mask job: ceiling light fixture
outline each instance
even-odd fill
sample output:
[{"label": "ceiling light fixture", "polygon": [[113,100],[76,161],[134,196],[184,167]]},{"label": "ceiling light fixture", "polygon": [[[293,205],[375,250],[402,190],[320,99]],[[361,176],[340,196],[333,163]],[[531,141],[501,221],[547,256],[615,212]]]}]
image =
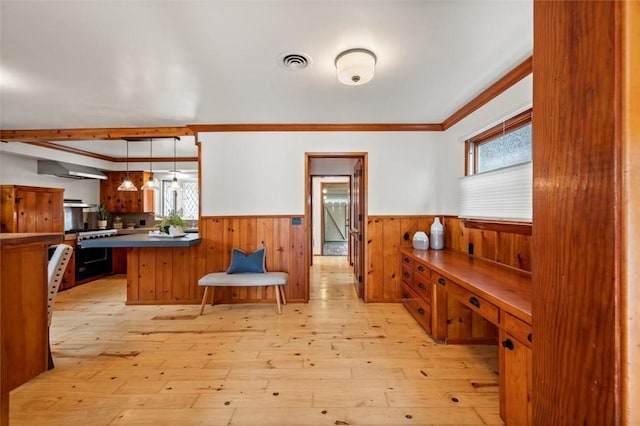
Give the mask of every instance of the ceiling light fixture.
[{"label": "ceiling light fixture", "polygon": [[129,153],[128,146],[129,140],[125,139],[126,143],[127,157],[126,155],[127,160],[126,165],[126,176],[124,180],[117,189],[119,191],[138,191],[137,187],[136,187],[130,179],[129,174],[128,163]]},{"label": "ceiling light fixture", "polygon": [[174,175],[171,183],[168,188],[172,191],[179,191],[181,188],[179,183],[177,179],[176,155],[176,142],[179,138],[178,137],[174,137],[174,166],[173,173]]},{"label": "ceiling light fixture", "polygon": [[141,189],[144,190],[150,190],[157,189],[158,187],[158,183],[154,176],[152,168],[152,164],[153,162],[152,160],[153,156],[152,151],[153,140],[152,138],[149,140],[150,144],[150,174],[148,179],[144,184]]},{"label": "ceiling light fixture", "polygon": [[346,50],[339,54],[335,60],[335,65],[337,69],[337,76],[340,82],[347,85],[361,85],[370,81],[374,76],[374,70],[377,58],[375,54],[368,50],[360,48]]}]

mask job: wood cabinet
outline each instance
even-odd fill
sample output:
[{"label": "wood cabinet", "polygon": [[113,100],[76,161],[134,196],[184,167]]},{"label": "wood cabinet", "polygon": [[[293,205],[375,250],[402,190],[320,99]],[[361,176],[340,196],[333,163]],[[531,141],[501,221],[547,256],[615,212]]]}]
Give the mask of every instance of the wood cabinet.
[{"label": "wood cabinet", "polygon": [[499,359],[500,380],[501,416],[507,425],[532,425],[532,407],[531,403],[532,387],[532,351],[531,347],[532,339],[531,325],[527,324],[508,314],[506,314],[500,332]]},{"label": "wood cabinet", "polygon": [[114,274],[127,274],[127,254],[128,248],[120,248],[114,247],[116,248],[112,248],[112,270]]},{"label": "wood cabinet", "polygon": [[4,425],[8,424],[8,416],[9,392],[47,369],[47,346],[48,328],[47,305],[47,246],[61,242],[62,238],[61,234],[3,233],[0,237],[0,262],[3,266],[0,270],[0,379],[0,424]]},{"label": "wood cabinet", "polygon": [[[401,252],[403,301],[405,306],[423,328],[437,340],[450,344],[493,343],[499,338],[500,413],[507,425],[530,425],[532,417],[531,401],[532,379],[531,275],[450,250],[425,251],[402,248]],[[430,277],[430,286],[423,284]]]},{"label": "wood cabinet", "polygon": [[13,233],[56,232],[64,233],[64,214],[63,209],[64,189],[13,185],[0,185],[1,206],[0,213],[0,232]]},{"label": "wood cabinet", "polygon": [[154,212],[153,190],[140,190],[151,174],[148,172],[129,172],[129,177],[138,189],[138,191],[118,191],[117,189],[126,177],[127,172],[105,172],[107,179],[100,182],[100,204],[104,205],[110,213],[139,213]]}]

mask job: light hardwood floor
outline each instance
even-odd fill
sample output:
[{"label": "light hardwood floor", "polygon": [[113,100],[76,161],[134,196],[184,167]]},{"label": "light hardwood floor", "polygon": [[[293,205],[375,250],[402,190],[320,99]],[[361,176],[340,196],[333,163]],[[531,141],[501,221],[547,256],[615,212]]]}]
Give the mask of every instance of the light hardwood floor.
[{"label": "light hardwood floor", "polygon": [[198,316],[199,305],[157,306],[124,306],[126,284],[124,276],[113,276],[58,294],[50,332],[55,368],[11,392],[10,425],[32,425],[423,425],[438,424],[459,425],[500,424],[496,346],[448,346],[437,344],[421,329],[400,304],[364,304],[356,298],[346,261],[344,257],[315,257],[312,269],[312,288],[310,304],[287,304],[279,317],[273,304],[207,306],[204,316]]}]

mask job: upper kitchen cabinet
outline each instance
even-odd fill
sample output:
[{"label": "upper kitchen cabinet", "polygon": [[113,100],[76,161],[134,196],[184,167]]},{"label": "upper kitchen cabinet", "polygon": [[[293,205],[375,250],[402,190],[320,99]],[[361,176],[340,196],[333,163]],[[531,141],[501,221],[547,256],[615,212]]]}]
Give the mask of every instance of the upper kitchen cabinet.
[{"label": "upper kitchen cabinet", "polygon": [[138,189],[138,191],[117,191],[118,187],[126,177],[127,172],[105,172],[107,179],[100,182],[100,203],[105,206],[110,213],[145,213],[154,211],[153,194],[153,190],[140,190],[151,174],[148,172],[129,172],[130,179]]},{"label": "upper kitchen cabinet", "polygon": [[64,189],[13,185],[0,185],[1,206],[0,217],[0,232],[13,233],[38,232],[64,232],[64,216],[63,209]]}]

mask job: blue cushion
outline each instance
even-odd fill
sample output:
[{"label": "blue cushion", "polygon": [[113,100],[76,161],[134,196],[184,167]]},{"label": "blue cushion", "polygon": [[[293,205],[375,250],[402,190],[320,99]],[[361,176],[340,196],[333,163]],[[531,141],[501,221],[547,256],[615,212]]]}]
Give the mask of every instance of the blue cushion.
[{"label": "blue cushion", "polygon": [[242,273],[266,273],[265,260],[266,248],[263,247],[247,255],[244,251],[233,247],[231,254],[231,263],[227,271],[227,274]]}]

